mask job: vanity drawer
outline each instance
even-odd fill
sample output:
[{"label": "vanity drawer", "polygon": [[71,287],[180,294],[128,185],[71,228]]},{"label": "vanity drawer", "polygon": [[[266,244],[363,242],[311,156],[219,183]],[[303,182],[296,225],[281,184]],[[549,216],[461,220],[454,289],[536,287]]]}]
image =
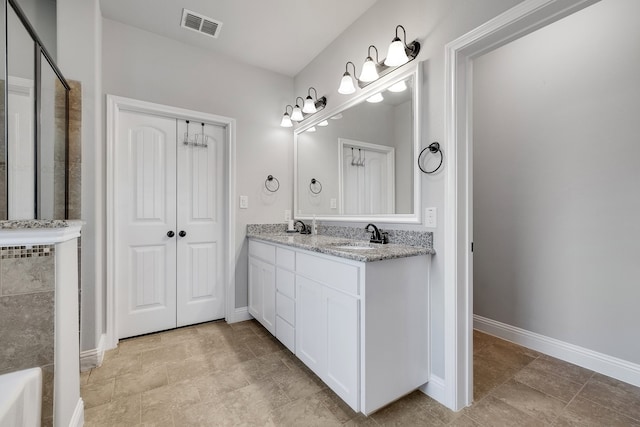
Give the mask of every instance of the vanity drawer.
[{"label": "vanity drawer", "polygon": [[276,289],[281,293],[285,295],[290,298],[295,299],[295,276],[293,272],[288,271],[281,268],[276,268]]},{"label": "vanity drawer", "polygon": [[275,264],[275,246],[270,245],[260,242],[253,240],[249,240],[249,255],[262,259],[272,264]]},{"label": "vanity drawer", "polygon": [[302,253],[297,253],[296,271],[297,273],[315,281],[347,293],[355,295],[359,294],[358,280],[359,276],[359,267],[343,263]]},{"label": "vanity drawer", "polygon": [[294,300],[278,292],[276,295],[276,315],[287,321],[289,323],[293,325],[295,324],[295,304]]},{"label": "vanity drawer", "polygon": [[276,316],[276,338],[283,344],[293,353],[295,353],[295,328],[281,318],[282,317]]},{"label": "vanity drawer", "polygon": [[295,270],[295,253],[294,251],[278,247],[276,249],[276,265],[293,271]]}]

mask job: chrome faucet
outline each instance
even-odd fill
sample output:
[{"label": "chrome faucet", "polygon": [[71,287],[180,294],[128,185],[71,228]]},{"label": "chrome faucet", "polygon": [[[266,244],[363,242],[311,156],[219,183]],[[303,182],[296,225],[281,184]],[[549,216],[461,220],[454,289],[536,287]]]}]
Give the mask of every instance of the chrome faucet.
[{"label": "chrome faucet", "polygon": [[[388,242],[388,233],[384,232],[383,231],[378,229],[375,225],[370,223],[365,228],[366,231],[371,231],[372,235],[371,233],[370,243],[376,243],[387,244]],[[373,230],[370,230],[370,227],[373,227]]]},{"label": "chrome faucet", "polygon": [[[311,234],[311,230],[309,226],[304,223],[304,222],[300,220],[296,220],[294,224],[294,228],[299,231],[300,234]],[[298,224],[300,224],[300,228],[297,227]]]}]

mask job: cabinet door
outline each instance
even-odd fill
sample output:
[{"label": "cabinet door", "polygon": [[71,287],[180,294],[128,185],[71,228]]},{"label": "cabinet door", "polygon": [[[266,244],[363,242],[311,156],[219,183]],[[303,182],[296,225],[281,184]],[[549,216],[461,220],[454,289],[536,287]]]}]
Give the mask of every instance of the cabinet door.
[{"label": "cabinet door", "polygon": [[265,327],[270,332],[275,335],[275,296],[276,292],[275,285],[275,267],[272,265],[252,257],[249,257],[248,285],[249,295],[249,313]]},{"label": "cabinet door", "polygon": [[323,311],[322,285],[318,283],[297,275],[296,280],[296,356],[302,360],[312,371],[322,378],[326,364],[326,330],[325,317]]},{"label": "cabinet door", "polygon": [[248,297],[249,301],[248,308],[249,313],[257,320],[261,322],[262,314],[262,265],[261,267],[262,262],[252,257],[249,257],[248,264]]},{"label": "cabinet door", "polygon": [[271,334],[275,335],[276,313],[276,289],[275,266],[267,263],[261,262],[262,266],[261,270],[262,280],[262,314],[261,323]]},{"label": "cabinet door", "polygon": [[355,410],[359,412],[359,321],[359,303],[358,299],[327,287],[323,287],[322,292],[324,316],[323,322],[326,326],[326,364],[325,375],[321,377],[333,391]]}]

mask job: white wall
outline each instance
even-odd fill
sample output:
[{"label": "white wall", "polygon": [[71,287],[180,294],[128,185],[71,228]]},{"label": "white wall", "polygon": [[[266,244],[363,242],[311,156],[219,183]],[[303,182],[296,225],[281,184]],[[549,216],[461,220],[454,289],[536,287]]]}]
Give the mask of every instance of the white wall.
[{"label": "white wall", "polygon": [[[249,209],[237,210],[235,237],[236,241],[236,307],[244,307],[247,303],[247,251],[245,239],[246,223],[267,223],[284,222],[284,209],[291,209],[293,188],[292,181],[293,139],[291,130],[278,126],[285,107],[293,98],[293,80],[289,77],[240,63],[223,56],[125,25],[108,19],[103,19],[103,93],[116,95],[230,117],[236,119],[237,135],[236,194],[249,196]],[[281,183],[278,193],[265,192],[264,181],[269,174],[274,175]]]},{"label": "white wall", "polygon": [[635,363],[640,363],[640,342],[637,338],[640,265],[640,201],[638,160],[640,156],[640,30],[637,19],[640,14],[640,3],[636,0],[605,0],[475,60],[474,69],[474,313],[494,320]]},{"label": "white wall", "polygon": [[[422,143],[422,148],[434,141],[442,142],[444,110],[444,45],[464,34],[520,2],[516,0],[380,0],[372,7],[308,65],[295,79],[295,94],[303,94],[310,85],[318,89],[318,94],[327,96],[327,108],[333,108],[348,101],[351,97],[336,93],[347,60],[354,61],[359,72],[366,56],[368,45],[373,44],[379,48],[381,58],[385,56],[387,48],[395,34],[395,26],[400,23],[406,28],[408,42],[418,38],[423,46],[417,60],[423,63]],[[444,331],[443,260],[441,255],[443,251],[444,210],[444,176],[442,172],[422,177],[422,202],[424,207],[436,207],[438,211],[438,228],[434,230],[434,247],[437,253],[432,259],[431,282],[432,372],[437,376],[444,378]],[[384,228],[426,229],[420,226],[397,226],[385,225]],[[443,149],[446,155],[447,149],[446,145]]]},{"label": "white wall", "polygon": [[81,189],[82,219],[86,222],[82,229],[81,280],[82,285],[81,306],[81,350],[94,349],[98,347],[100,337],[104,330],[104,307],[105,255],[104,240],[105,232],[104,209],[105,175],[104,157],[105,155],[102,132],[103,101],[101,95],[101,14],[98,0],[57,0],[58,58],[57,63],[67,79],[80,81],[82,86],[82,122],[81,126],[82,156]]},{"label": "white wall", "polygon": [[18,4],[35,30],[38,36],[48,52],[55,60],[57,57],[57,49],[56,0],[17,0]]}]

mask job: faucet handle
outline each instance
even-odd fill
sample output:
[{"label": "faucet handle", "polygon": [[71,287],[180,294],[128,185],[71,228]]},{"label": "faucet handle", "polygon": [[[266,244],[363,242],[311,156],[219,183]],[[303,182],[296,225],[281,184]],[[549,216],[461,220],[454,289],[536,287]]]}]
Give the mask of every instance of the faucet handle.
[{"label": "faucet handle", "polygon": [[381,230],[380,231],[382,242],[384,244],[388,244],[389,242],[388,236],[388,232],[385,232]]}]

